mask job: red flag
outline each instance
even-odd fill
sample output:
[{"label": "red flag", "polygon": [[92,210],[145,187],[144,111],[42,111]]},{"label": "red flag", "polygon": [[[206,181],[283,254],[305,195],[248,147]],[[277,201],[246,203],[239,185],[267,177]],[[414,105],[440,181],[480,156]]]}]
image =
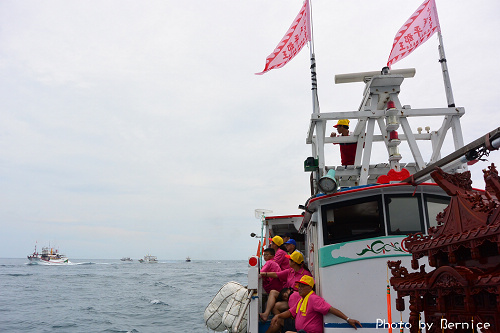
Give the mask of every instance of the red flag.
[{"label": "red flag", "polygon": [[297,54],[307,42],[311,40],[310,25],[309,0],[305,0],[304,4],[299,13],[286,34],[275,49],[266,59],[265,69],[261,72],[255,74],[260,75],[265,73],[272,69],[284,67],[283,66],[287,63]]},{"label": "red flag", "polygon": [[387,64],[388,67],[407,56],[419,46],[429,39],[436,31],[440,31],[440,27],[435,2],[435,0],[426,0],[413,14],[400,29],[397,33],[394,39],[393,45]]}]

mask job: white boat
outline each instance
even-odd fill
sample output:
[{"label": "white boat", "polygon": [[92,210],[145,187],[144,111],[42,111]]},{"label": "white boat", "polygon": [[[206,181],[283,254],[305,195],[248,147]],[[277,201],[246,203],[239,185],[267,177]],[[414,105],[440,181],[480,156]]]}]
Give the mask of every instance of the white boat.
[{"label": "white boat", "polygon": [[[358,111],[333,112],[321,113],[316,106],[314,66],[311,66],[313,82],[313,111],[308,127],[306,143],[311,145],[311,156],[304,161],[304,171],[310,172],[310,193],[305,193],[300,212],[284,216],[268,216],[264,210],[255,211],[263,223],[259,246],[275,235],[291,233],[297,244],[297,249],[305,254],[305,260],[316,281],[315,292],[350,317],[361,321],[364,332],[380,332],[395,323],[409,323],[409,304],[403,305],[395,292],[390,290],[387,261],[402,260],[401,266],[412,267],[412,256],[405,247],[405,240],[409,234],[421,233],[425,236],[430,228],[437,226],[436,216],[447,208],[450,201],[449,195],[431,179],[430,172],[439,167],[450,174],[466,172],[468,161],[477,160],[484,154],[500,147],[500,127],[464,147],[460,119],[465,113],[465,108],[454,106],[451,88],[446,88],[448,107],[413,109],[398,99],[403,81],[415,75],[415,69],[390,70],[386,67],[380,71],[335,75],[336,84],[358,82],[364,84],[362,100]],[[259,323],[259,313],[264,312],[262,280],[258,278],[263,259],[252,255],[249,261],[247,293],[238,299],[238,309],[230,308],[234,303],[230,293],[236,296],[241,290],[240,285],[229,290],[224,286],[207,308],[204,316],[207,326],[212,329],[227,329],[232,332],[263,333],[270,323]],[[357,143],[354,165],[328,166],[325,159],[325,148],[334,149],[332,144]],[[424,117],[430,115],[443,118],[442,127],[431,132],[413,131],[408,122],[409,117]],[[351,325],[337,317],[329,314],[324,317],[324,332],[353,332]],[[330,137],[327,131],[341,119],[358,120],[350,136]],[[455,151],[443,158],[441,154],[444,138],[451,129]],[[412,162],[402,163],[398,146],[402,143],[408,144]],[[375,142],[385,144],[387,155],[372,155],[372,147]],[[430,160],[424,162],[422,149],[431,149]],[[447,75],[443,66],[443,78]],[[380,134],[375,133],[376,124]],[[478,190],[478,196],[485,193]]]},{"label": "white boat", "polygon": [[140,263],[158,263],[157,257],[147,254],[149,255],[144,256],[144,258],[139,260]]},{"label": "white boat", "polygon": [[[316,283],[316,293],[349,316],[362,322],[363,332],[378,332],[386,327],[384,323],[408,323],[410,314],[408,300],[403,312],[396,310],[398,294],[393,290],[388,303],[388,261],[401,260],[404,267],[412,267],[412,257],[405,247],[405,240],[409,234],[421,233],[428,236],[428,229],[437,226],[436,216],[447,208],[451,197],[432,180],[429,173],[439,166],[449,173],[465,172],[467,159],[475,159],[490,148],[500,147],[500,127],[486,135],[489,139],[481,138],[466,146],[461,143],[460,117],[465,111],[460,106],[436,109],[403,109],[398,99],[398,93],[384,93],[388,91],[399,91],[404,78],[402,74],[356,73],[365,80],[365,95],[359,111],[345,112],[338,116],[333,113],[312,115],[307,142],[312,145],[313,156],[320,156],[304,161],[305,169],[312,172],[311,190],[312,194],[301,207],[303,212],[284,216],[267,216],[261,213],[262,231],[261,243],[275,235],[283,235],[290,232],[297,243],[297,249],[305,254],[305,259]],[[403,126],[404,135],[399,135],[398,142],[387,140],[389,129],[407,122],[403,117],[396,117],[397,124],[389,123],[388,118],[396,113],[414,116],[425,115],[431,112],[439,113],[443,116],[452,118],[450,122],[445,122],[439,132],[444,133],[451,127],[456,139],[456,151],[439,160],[422,163],[416,140],[433,140],[434,151],[432,156],[439,156],[440,143],[428,134],[412,133],[408,126]],[[322,130],[327,122],[344,118],[348,114],[349,119],[359,119],[351,139],[364,149],[357,151],[355,166],[325,166],[323,146],[344,139],[324,137]],[[234,332],[263,333],[270,323],[259,323],[259,313],[263,312],[262,280],[258,278],[260,258],[253,256],[249,258],[248,287],[248,302],[241,301],[240,316],[229,322]],[[369,165],[372,142],[377,140],[385,141],[388,153],[388,161]],[[325,315],[324,320],[324,332],[351,332],[352,328],[344,321],[332,315]],[[412,140],[414,163],[398,163],[401,156],[395,148],[403,140]],[[373,136],[373,127],[378,122],[383,135]],[[238,320],[245,322],[244,331],[238,330]],[[387,101],[395,101],[396,108],[387,108]]]},{"label": "white boat", "polygon": [[27,256],[30,264],[35,264],[58,265],[66,265],[71,263],[67,257],[59,252],[57,249],[50,247],[42,247],[42,252],[38,253],[35,244],[35,249],[33,253]]}]

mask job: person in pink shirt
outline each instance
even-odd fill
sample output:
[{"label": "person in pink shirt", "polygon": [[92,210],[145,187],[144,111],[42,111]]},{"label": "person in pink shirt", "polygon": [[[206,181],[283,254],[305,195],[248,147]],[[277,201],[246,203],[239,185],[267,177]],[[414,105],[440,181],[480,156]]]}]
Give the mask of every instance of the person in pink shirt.
[{"label": "person in pink shirt", "polygon": [[[284,283],[284,288],[291,288],[296,291],[298,290],[297,283],[301,278],[302,276],[306,275],[311,276],[311,274],[304,265],[304,260],[303,256],[300,252],[296,251],[290,255],[286,255],[289,260],[290,268],[279,272],[263,273],[259,273],[264,277],[269,277],[278,279]],[[268,298],[266,308],[264,312],[259,314],[261,320],[266,322],[271,312],[278,313],[288,309],[288,302],[276,302],[279,293],[275,291],[271,291]]]},{"label": "person in pink shirt", "polygon": [[[280,266],[273,260],[275,255],[275,250],[272,248],[266,248],[263,253],[264,259],[266,262],[264,266],[262,267],[261,272],[280,272],[281,270]],[[273,290],[280,291],[283,287],[283,283],[278,279],[267,277],[262,277],[263,286],[264,290],[269,294]]]},{"label": "person in pink shirt", "polygon": [[289,260],[290,268],[277,273],[277,278],[283,281],[285,287],[293,288],[296,292],[298,290],[297,282],[303,277],[301,276],[307,275],[311,276],[311,274],[304,264],[304,259],[302,253],[298,251],[296,251],[291,254],[286,256]]},{"label": "person in pink shirt", "polygon": [[271,324],[276,323],[281,320],[292,317],[295,317],[295,325],[296,331],[287,331],[286,333],[302,332],[311,333],[324,333],[323,316],[330,313],[342,319],[346,320],[347,323],[357,330],[356,325],[362,326],[359,321],[348,317],[341,311],[333,307],[322,298],[314,293],[313,289],[314,285],[314,279],[309,276],[303,276],[298,283],[299,287],[299,294],[301,298],[295,306],[290,306],[290,309],[276,316],[272,319]]},{"label": "person in pink shirt", "polygon": [[[284,331],[295,330],[295,320],[291,317],[285,320],[283,319],[278,320],[271,324],[268,329],[265,333],[279,333]],[[282,290],[288,290],[289,294],[287,298],[288,303],[289,307],[296,307],[301,298],[298,292],[292,291],[294,290],[290,288],[286,288]],[[287,310],[288,308],[281,311],[277,311],[275,306],[273,309],[273,314],[277,315],[282,312]]]},{"label": "person in pink shirt", "polygon": [[274,236],[271,240],[270,247],[272,247],[275,251],[275,256],[274,261],[278,263],[281,269],[281,270],[285,270],[289,268],[289,261],[286,257],[287,252],[283,249],[281,248],[283,245],[283,239],[279,236]]}]

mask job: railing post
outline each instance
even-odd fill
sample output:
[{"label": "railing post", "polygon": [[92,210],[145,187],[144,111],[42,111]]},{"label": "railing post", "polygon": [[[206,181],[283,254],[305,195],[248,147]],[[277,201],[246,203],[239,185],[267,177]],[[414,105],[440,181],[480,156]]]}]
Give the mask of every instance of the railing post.
[{"label": "railing post", "polygon": [[[261,307],[261,300],[260,295],[262,295],[262,280],[258,278],[259,274],[259,265],[251,266],[250,264],[248,272],[248,288],[250,293],[252,294],[248,308],[249,314],[248,312],[247,333],[258,333],[259,329],[259,310]],[[259,258],[254,256],[253,258]]]}]

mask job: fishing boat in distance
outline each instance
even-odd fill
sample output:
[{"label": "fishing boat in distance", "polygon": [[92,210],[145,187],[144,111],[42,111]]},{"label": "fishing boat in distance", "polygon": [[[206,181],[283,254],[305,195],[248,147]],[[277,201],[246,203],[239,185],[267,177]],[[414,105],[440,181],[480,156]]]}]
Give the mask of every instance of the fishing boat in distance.
[{"label": "fishing boat in distance", "polygon": [[129,257],[124,257],[119,260],[123,261],[128,262],[134,261]]},{"label": "fishing boat in distance", "polygon": [[34,264],[57,265],[66,265],[71,263],[67,257],[59,252],[58,249],[51,247],[42,247],[42,251],[40,254],[37,249],[35,244],[35,249],[33,253],[27,256],[28,260],[29,260],[29,264]]},{"label": "fishing boat in distance", "polygon": [[157,257],[147,254],[149,255],[144,256],[144,258],[139,260],[140,263],[158,263]]},{"label": "fishing boat in distance", "polygon": [[185,261],[187,262],[191,262],[191,258],[189,256],[185,258],[187,259]]}]

